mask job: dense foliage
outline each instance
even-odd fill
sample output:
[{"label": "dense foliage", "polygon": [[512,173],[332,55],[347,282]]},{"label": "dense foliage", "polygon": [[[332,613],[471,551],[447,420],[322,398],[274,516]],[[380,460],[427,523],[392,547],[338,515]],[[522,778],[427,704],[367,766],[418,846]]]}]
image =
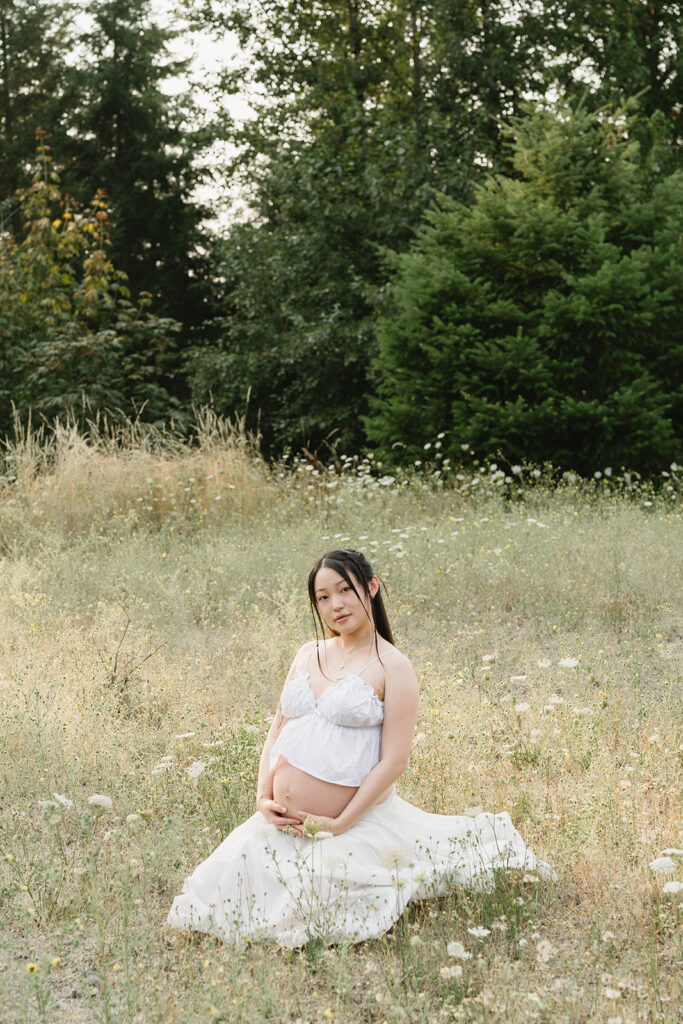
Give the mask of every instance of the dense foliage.
[{"label": "dense foliage", "polygon": [[[630,223],[657,216],[657,203],[674,202],[682,144],[681,25],[679,2],[579,4],[573,0],[481,0],[459,5],[446,0],[197,0],[172,9],[149,0],[86,0],[76,8],[64,0],[13,0],[0,9],[0,230],[4,270],[23,246],[21,198],[30,185],[35,131],[47,132],[62,184],[62,200],[85,209],[96,192],[108,206],[108,259],[127,276],[128,302],[144,292],[156,315],[173,318],[178,358],[158,360],[145,335],[108,324],[137,367],[162,366],[143,412],[156,420],[191,414],[190,405],[212,403],[219,414],[244,415],[272,455],[288,447],[356,451],[371,442],[387,446],[395,428],[379,423],[410,404],[411,389],[399,395],[402,376],[390,370],[385,325],[377,332],[378,318],[396,298],[395,264],[386,253],[418,254],[431,208],[480,219],[481,195],[532,186],[505,135],[511,122],[521,139],[537,109],[550,135],[575,116],[579,139],[581,119],[602,110],[601,122],[628,100],[631,115],[622,142],[630,144],[628,182],[620,160],[605,162],[600,181],[626,205]],[[558,336],[535,337],[539,363],[558,370],[551,392],[555,410],[577,401],[600,404],[576,413],[593,440],[587,448],[564,414],[552,421],[572,438],[559,444],[547,430],[523,445],[519,425],[481,414],[476,442],[488,450],[501,446],[524,457],[614,461],[661,466],[680,426],[675,382],[658,391],[669,365],[642,322],[643,294],[634,286],[621,294],[621,329],[629,330],[628,359],[608,359],[602,341],[567,317]],[[3,351],[11,354],[12,375],[4,378],[0,425],[11,421],[10,398],[24,413],[72,408],[82,389],[95,406],[140,403],[146,371],[126,372],[112,391],[97,388],[79,351],[83,323],[66,312],[58,330],[46,324],[44,347],[23,326],[24,307],[10,300],[17,278],[4,280]],[[178,55],[177,41],[196,31],[213,36],[224,52],[223,68],[201,80]],[[572,345],[592,350],[585,360],[609,376],[611,406],[574,374],[561,378],[563,359],[555,355],[575,329]],[[602,217],[611,206],[596,207],[580,144],[563,151],[571,198]],[[574,285],[548,273],[526,279],[528,310],[545,308],[555,290],[566,296]],[[651,223],[639,239],[606,227],[603,243],[630,260],[653,239]],[[632,401],[648,411],[638,442],[612,443]],[[447,397],[462,387],[463,366],[443,362],[428,384]],[[670,265],[665,257],[647,267],[652,292],[667,308]],[[542,393],[522,387],[511,375],[506,401],[534,407]],[[223,222],[210,222],[199,195],[211,179]],[[519,273],[508,265],[492,291],[514,299]],[[502,326],[526,350],[534,332],[526,321]],[[252,116],[232,121],[229,111],[233,96],[248,97]],[[402,443],[415,446],[421,436],[418,416]],[[557,218],[545,227],[544,244],[565,225]],[[563,259],[557,262],[580,283],[585,273]],[[68,369],[60,394],[53,356]],[[681,337],[674,321],[670,326],[672,353]],[[430,281],[414,306],[430,302]],[[591,233],[593,267],[601,241]],[[561,251],[571,240],[560,235],[552,241]],[[494,306],[484,317],[492,325],[498,316]],[[378,407],[379,386],[388,406]]]},{"label": "dense foliage", "polygon": [[109,209],[103,193],[99,191],[84,209],[61,191],[44,138],[39,147],[39,163],[33,184],[20,195],[20,211],[24,228],[22,242],[6,242],[0,251],[0,431],[9,431],[14,411],[24,420],[41,415],[51,418],[65,414],[81,422],[105,410],[111,417],[123,417],[144,410],[146,419],[162,421],[179,405],[168,390],[173,377],[175,336],[180,325],[172,320],[159,318],[148,311],[149,295],[133,301],[123,272],[115,268],[109,257]]},{"label": "dense foliage", "polygon": [[394,272],[388,310],[379,325],[378,392],[368,424],[369,437],[385,450],[414,457],[440,433],[446,431],[448,456],[460,457],[463,444],[482,455],[499,455],[516,464],[527,457],[589,472],[607,464],[654,471],[679,454],[675,428],[683,420],[683,339],[679,328],[683,293],[683,174],[675,172],[651,186],[624,118],[606,118],[586,111],[552,110],[515,123],[514,177],[491,176],[478,190],[472,207],[442,199],[429,211],[411,250],[390,259]]}]

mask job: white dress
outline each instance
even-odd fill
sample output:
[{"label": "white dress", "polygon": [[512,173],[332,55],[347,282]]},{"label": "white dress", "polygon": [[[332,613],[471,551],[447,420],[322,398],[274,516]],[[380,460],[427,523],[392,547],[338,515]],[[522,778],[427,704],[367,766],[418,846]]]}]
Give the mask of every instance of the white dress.
[{"label": "white dress", "polygon": [[[206,932],[228,942],[270,938],[283,947],[301,946],[312,940],[357,942],[382,935],[400,917],[409,901],[444,894],[455,885],[483,889],[494,886],[496,871],[504,869],[534,870],[543,877],[554,877],[552,869],[529,850],[507,813],[481,813],[475,817],[432,815],[410,804],[394,793],[341,835],[319,839],[291,836],[269,824],[259,811],[234,830],[185,881],[181,893],[174,901],[166,922],[177,929]],[[271,768],[280,754],[296,767],[337,784],[358,785],[380,757],[383,704],[359,675],[350,675],[315,699],[309,685],[307,669],[302,669],[285,686],[281,700],[282,713],[291,719],[283,728],[271,752]]]}]

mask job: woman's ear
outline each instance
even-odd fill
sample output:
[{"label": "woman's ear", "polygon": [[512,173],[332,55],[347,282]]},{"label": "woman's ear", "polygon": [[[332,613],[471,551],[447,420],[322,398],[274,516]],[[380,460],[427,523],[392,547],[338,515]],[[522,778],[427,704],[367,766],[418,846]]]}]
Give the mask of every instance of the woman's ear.
[{"label": "woman's ear", "polygon": [[368,587],[371,597],[373,598],[377,595],[380,585],[378,577],[374,576],[369,582]]}]

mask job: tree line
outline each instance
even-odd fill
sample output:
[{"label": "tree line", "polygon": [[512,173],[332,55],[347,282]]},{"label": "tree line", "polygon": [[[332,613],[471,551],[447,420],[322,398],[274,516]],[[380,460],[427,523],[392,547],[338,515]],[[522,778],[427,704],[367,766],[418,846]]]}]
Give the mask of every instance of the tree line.
[{"label": "tree line", "polygon": [[[681,10],[676,2],[579,4],[572,0],[331,2],[201,0],[180,4],[170,28],[157,24],[150,0],[88,0],[75,20],[69,4],[16,0],[0,6],[0,433],[10,429],[13,407],[21,417],[136,413],[156,423],[189,424],[193,406],[209,403],[222,415],[244,414],[270,454],[288,447],[356,451],[368,444],[393,460],[411,460],[441,432],[454,459],[464,448],[517,461],[528,458],[587,471],[611,463],[653,472],[680,455],[681,393]],[[169,55],[175,32],[195,31],[240,43],[212,85],[213,109],[200,109],[196,86],[170,95],[163,83],[189,70]],[[210,178],[218,191],[239,193],[249,212],[210,232],[196,189]],[[254,116],[236,125],[226,113],[226,97],[249,94]],[[217,167],[211,157],[216,138],[232,143],[233,156]]]}]

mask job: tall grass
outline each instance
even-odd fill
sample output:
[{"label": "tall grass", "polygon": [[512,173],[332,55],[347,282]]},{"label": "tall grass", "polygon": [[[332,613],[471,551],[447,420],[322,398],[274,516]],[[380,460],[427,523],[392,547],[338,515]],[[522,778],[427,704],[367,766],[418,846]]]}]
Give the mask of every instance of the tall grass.
[{"label": "tall grass", "polygon": [[[239,433],[208,419],[191,442],[143,433],[139,427],[82,437],[66,428],[40,440],[26,434],[6,451],[0,509],[3,538],[0,575],[0,1018],[4,1022],[343,1021],[634,1022],[680,1020],[681,899],[664,887],[683,878],[683,864],[664,876],[648,868],[662,850],[683,848],[680,803],[683,750],[680,708],[680,510],[668,497],[629,498],[577,485],[554,489],[543,484],[502,498],[499,488],[462,489],[411,478],[388,480],[361,463],[332,475],[315,466],[265,467]],[[509,811],[523,835],[559,872],[554,886],[510,877],[490,895],[462,893],[411,908],[386,938],[354,947],[288,953],[266,944],[235,950],[203,936],[176,936],[163,921],[185,874],[252,810],[258,755],[289,660],[313,630],[303,591],[307,569],[322,549],[342,544],[364,548],[385,580],[399,645],[413,658],[421,683],[421,703],[410,767],[400,782],[400,794],[431,811],[457,813],[472,807]],[[447,948],[457,940],[472,957],[462,960]],[[206,766],[195,780],[186,770],[197,760]],[[96,794],[111,798],[111,808],[88,802]]]},{"label": "tall grass", "polygon": [[198,411],[194,430],[189,435],[157,430],[137,420],[120,424],[105,420],[92,421],[86,435],[73,423],[59,423],[34,429],[16,422],[14,439],[5,440],[0,481],[0,537],[6,543],[45,523],[72,535],[123,517],[130,525],[157,525],[170,522],[195,524],[199,521],[223,519],[225,510],[252,513],[268,498],[267,470],[258,455],[255,441],[240,426],[218,418],[208,408]]}]

